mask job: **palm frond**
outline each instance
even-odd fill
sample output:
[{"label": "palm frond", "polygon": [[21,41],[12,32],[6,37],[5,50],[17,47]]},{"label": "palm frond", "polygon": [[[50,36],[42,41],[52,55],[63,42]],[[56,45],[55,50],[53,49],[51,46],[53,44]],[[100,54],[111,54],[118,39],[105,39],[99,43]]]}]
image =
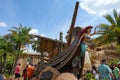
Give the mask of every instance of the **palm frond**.
[{"label": "palm frond", "polygon": [[[114,8],[113,12],[115,20],[118,16],[117,12]],[[116,21],[117,21],[117,20],[116,19]]]},{"label": "palm frond", "polygon": [[120,29],[120,13],[119,15],[116,19],[117,25]]},{"label": "palm frond", "polygon": [[104,18],[108,20],[111,24],[115,24],[115,20],[113,19],[111,15],[107,14],[108,15],[104,15]]}]

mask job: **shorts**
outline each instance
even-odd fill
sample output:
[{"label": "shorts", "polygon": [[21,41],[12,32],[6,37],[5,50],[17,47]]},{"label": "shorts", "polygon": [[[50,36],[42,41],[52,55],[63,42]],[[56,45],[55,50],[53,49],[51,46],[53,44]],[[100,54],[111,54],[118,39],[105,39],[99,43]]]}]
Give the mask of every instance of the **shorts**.
[{"label": "shorts", "polygon": [[18,74],[15,74],[15,78],[20,78],[20,73],[16,73]]}]

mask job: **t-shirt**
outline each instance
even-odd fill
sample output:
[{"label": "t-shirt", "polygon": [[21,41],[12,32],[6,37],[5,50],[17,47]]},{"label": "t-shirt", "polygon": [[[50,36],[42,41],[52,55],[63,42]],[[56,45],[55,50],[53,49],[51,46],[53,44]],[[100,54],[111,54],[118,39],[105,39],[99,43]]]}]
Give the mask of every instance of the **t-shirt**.
[{"label": "t-shirt", "polygon": [[32,66],[28,66],[27,70],[28,76],[28,77],[32,77],[34,69],[34,67]]},{"label": "t-shirt", "polygon": [[105,65],[106,64],[102,64],[98,67],[98,71],[100,76],[100,80],[105,80],[103,79],[108,80],[112,80],[110,74],[111,72],[112,74],[112,71],[109,66]]},{"label": "t-shirt", "polygon": [[93,74],[96,80],[99,80],[99,76],[97,72],[94,70],[93,69]]},{"label": "t-shirt", "polygon": [[15,74],[21,73],[20,72],[20,66],[18,64],[15,69]]},{"label": "t-shirt", "polygon": [[113,73],[116,79],[120,78],[119,77],[119,68],[115,67],[113,71]]}]

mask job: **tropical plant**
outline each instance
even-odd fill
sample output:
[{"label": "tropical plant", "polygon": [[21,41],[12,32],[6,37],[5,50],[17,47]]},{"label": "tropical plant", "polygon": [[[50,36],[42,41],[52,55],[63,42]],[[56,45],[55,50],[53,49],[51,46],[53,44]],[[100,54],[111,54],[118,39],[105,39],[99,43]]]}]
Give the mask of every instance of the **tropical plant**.
[{"label": "tropical plant", "polygon": [[10,53],[13,53],[14,49],[13,44],[8,40],[6,36],[2,37],[0,35],[0,50],[2,57],[3,55],[4,63],[4,71],[5,73],[7,62],[7,55],[13,55]]},{"label": "tropical plant", "polygon": [[37,52],[40,52],[40,36],[39,38],[38,36],[34,38],[32,42],[32,49]]},{"label": "tropical plant", "polygon": [[119,60],[120,59],[115,58],[111,60],[110,59],[108,63],[110,66],[113,62],[117,67]]},{"label": "tropical plant", "polygon": [[9,30],[10,33],[8,34],[11,42],[14,43],[15,51],[16,49],[15,57],[15,61],[13,66],[13,70],[20,56],[23,52],[25,50],[23,50],[26,46],[26,45],[30,44],[30,39],[31,39],[33,35],[29,34],[29,32],[31,29],[32,28],[28,27],[20,25],[19,27],[12,27],[14,28]]},{"label": "tropical plant", "polygon": [[100,45],[107,44],[114,42],[117,42],[118,45],[120,45],[120,12],[119,15],[115,9],[114,8],[113,13],[114,17],[113,18],[110,14],[104,15],[104,18],[110,23],[108,24],[99,24],[99,30],[96,32],[101,35],[94,40],[100,44]]},{"label": "tropical plant", "polygon": [[92,73],[88,72],[90,73],[86,73],[86,77],[85,80],[96,80]]}]

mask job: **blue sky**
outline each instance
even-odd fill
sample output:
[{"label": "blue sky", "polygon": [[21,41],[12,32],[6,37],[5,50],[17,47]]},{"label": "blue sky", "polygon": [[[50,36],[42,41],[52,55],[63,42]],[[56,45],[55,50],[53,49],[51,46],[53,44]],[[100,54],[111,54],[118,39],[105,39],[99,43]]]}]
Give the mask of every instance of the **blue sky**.
[{"label": "blue sky", "polygon": [[[75,4],[77,0],[6,0],[0,0],[0,35],[3,35],[7,34],[8,31],[7,30],[12,28],[14,26],[18,27],[20,23],[21,24],[24,26],[32,27],[33,28],[32,32],[38,34],[51,38],[55,39],[59,39],[59,32],[63,31],[62,32],[65,37],[66,33],[70,26],[72,18],[75,5]],[[92,25],[94,27],[101,23],[107,23],[107,21],[100,15],[103,15],[107,13],[110,13],[111,15],[112,10],[115,9],[118,11],[120,11],[119,4],[120,6],[120,1],[118,0],[114,0],[114,3],[113,0],[106,0],[106,2],[103,1],[105,0],[78,0],[79,1],[81,2],[79,7],[78,12],[76,23],[76,26],[79,26],[84,27],[88,25]]]}]

